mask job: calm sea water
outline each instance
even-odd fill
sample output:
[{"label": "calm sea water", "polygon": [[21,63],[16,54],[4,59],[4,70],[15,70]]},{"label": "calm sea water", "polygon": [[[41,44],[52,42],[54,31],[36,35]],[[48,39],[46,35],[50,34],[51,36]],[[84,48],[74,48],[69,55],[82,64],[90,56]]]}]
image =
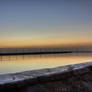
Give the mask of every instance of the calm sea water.
[{"label": "calm sea water", "polygon": [[32,70],[46,68],[50,68],[60,66],[71,64],[74,64],[86,62],[91,62],[92,60],[92,53],[73,53],[69,54],[70,53],[66,54],[54,54],[48,55],[50,54],[44,55],[19,55],[11,56],[13,55],[9,56],[0,56],[0,74],[11,73],[19,72],[23,71]]}]

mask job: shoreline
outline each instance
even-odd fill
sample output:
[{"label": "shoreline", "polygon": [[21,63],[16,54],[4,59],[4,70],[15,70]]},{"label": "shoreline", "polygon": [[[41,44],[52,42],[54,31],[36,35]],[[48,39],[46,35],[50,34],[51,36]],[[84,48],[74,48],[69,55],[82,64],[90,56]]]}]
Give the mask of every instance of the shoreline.
[{"label": "shoreline", "polygon": [[[92,74],[92,62],[82,63],[81,64],[73,64],[73,65],[61,66],[61,67],[57,67],[57,68],[47,68],[47,69],[40,69],[40,70],[31,70],[31,71],[20,72],[22,73],[2,74],[2,75],[0,75],[0,89],[1,91],[0,92],[6,91],[5,90],[9,90],[10,92],[13,92],[14,91],[14,92],[17,92],[17,91],[14,91],[14,89],[19,89],[22,90],[22,91],[19,92],[23,92],[23,90],[21,89],[30,88],[31,87],[31,89],[30,90],[32,90],[32,87],[40,84],[40,85],[44,85],[44,83],[47,83],[48,84],[49,82],[52,83],[52,86],[51,87],[52,87],[54,82],[61,81],[61,84],[63,80],[69,79],[70,80],[70,79],[72,80],[71,77],[73,77],[76,78],[80,76],[81,78],[84,77],[84,75],[86,75],[87,74],[89,77],[92,77],[90,74],[90,73]],[[30,91],[24,91],[24,92],[30,92]],[[67,84],[67,81],[65,82]],[[42,88],[39,89],[42,90]],[[13,91],[10,91],[10,90],[13,90]],[[32,92],[35,92],[35,91],[32,91]],[[45,91],[42,91],[42,92],[45,92]],[[68,91],[65,91],[65,92],[68,92]],[[88,91],[88,92],[91,92],[91,91]],[[34,90],[38,87],[35,88]],[[50,92],[52,92],[51,90]],[[92,78],[91,79],[89,78],[91,80]],[[38,91],[41,92],[41,91]],[[80,91],[77,91],[80,92]],[[2,91],[2,90],[4,90]],[[82,80],[82,79],[81,79]],[[91,86],[91,85],[90,85]],[[62,87],[61,87],[62,88]],[[46,91],[47,92],[47,91]],[[48,91],[49,92],[49,91]],[[56,92],[56,91],[55,92]],[[58,91],[59,92],[59,91]],[[86,91],[85,92],[86,92]]]}]

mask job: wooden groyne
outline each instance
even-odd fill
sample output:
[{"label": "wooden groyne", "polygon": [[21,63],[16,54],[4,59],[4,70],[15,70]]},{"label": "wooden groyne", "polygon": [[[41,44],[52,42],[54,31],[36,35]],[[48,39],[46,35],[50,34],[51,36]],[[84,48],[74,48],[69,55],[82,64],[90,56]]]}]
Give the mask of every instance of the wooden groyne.
[{"label": "wooden groyne", "polygon": [[5,53],[0,53],[0,56],[13,55],[33,55],[46,54],[59,54],[68,53],[72,53],[70,50],[69,52],[65,51],[57,52],[58,51],[54,52],[53,52],[47,51],[49,52],[17,52]]}]

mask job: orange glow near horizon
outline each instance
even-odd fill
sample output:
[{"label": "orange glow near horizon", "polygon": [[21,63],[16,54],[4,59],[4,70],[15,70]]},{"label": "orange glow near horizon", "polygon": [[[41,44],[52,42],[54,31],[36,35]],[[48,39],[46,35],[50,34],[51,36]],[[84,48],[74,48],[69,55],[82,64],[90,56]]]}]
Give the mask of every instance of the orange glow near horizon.
[{"label": "orange glow near horizon", "polygon": [[82,46],[81,45],[85,46],[88,45],[88,46],[92,45],[91,42],[92,42],[90,39],[90,42],[88,38],[88,42],[86,38],[86,41],[81,40],[77,39],[78,40],[74,39],[71,39],[73,40],[69,39],[68,40],[66,39],[62,39],[62,36],[61,39],[54,38],[52,39],[48,38],[42,39],[44,38],[38,38],[38,40],[34,39],[34,40],[27,39],[29,40],[26,39],[22,40],[18,39],[20,40],[13,40],[9,41],[11,40],[0,41],[0,48],[7,48],[11,47],[9,48],[15,47],[13,48],[22,47],[46,47],[53,46],[51,47],[58,46],[66,46],[64,47],[69,46],[80,46],[78,45]]}]

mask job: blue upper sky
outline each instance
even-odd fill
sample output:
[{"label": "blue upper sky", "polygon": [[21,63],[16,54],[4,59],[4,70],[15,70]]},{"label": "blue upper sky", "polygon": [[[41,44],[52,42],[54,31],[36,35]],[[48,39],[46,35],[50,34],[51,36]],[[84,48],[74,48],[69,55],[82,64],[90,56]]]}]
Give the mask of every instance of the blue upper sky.
[{"label": "blue upper sky", "polygon": [[73,44],[80,43],[82,44],[91,43],[92,41],[92,0],[0,0],[0,41],[1,47],[4,46],[8,47],[11,46],[25,46],[44,45],[48,45],[55,44],[53,45],[64,44]]}]

